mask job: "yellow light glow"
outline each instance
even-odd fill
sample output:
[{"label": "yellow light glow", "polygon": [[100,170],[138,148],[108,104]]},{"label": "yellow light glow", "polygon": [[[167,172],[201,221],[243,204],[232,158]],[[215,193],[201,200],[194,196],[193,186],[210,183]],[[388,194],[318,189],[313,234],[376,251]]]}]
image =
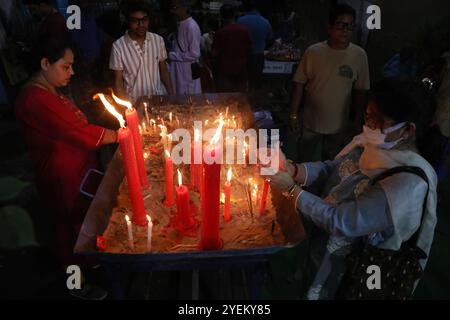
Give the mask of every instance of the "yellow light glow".
[{"label": "yellow light glow", "polygon": [[180,188],[182,185],[182,175],[180,171],[178,170],[180,169],[177,169],[178,175],[178,183]]},{"label": "yellow light glow", "polygon": [[131,102],[118,98],[114,93],[115,92],[112,92],[112,96],[115,102],[120,105],[124,106],[128,109],[130,110],[132,109],[132,105]]},{"label": "yellow light glow", "polygon": [[227,173],[227,181],[230,182],[232,177],[232,171],[231,167],[230,167]]}]

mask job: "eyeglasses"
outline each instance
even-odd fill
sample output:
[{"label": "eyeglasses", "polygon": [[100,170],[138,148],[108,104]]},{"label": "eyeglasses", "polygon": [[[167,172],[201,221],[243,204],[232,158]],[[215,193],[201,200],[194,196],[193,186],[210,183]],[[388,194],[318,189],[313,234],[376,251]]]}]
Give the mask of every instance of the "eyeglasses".
[{"label": "eyeglasses", "polygon": [[145,17],[141,19],[133,18],[129,18],[129,23],[134,24],[145,24],[149,22],[149,18],[147,17]]},{"label": "eyeglasses", "polygon": [[335,28],[339,30],[343,30],[347,29],[349,31],[353,31],[355,24],[353,22],[349,23],[341,21],[336,21],[334,24]]}]

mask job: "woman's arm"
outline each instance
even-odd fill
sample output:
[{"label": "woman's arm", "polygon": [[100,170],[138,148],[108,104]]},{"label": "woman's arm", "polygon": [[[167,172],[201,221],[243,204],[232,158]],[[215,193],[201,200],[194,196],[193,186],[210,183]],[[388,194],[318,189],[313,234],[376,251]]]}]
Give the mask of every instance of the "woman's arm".
[{"label": "woman's arm", "polygon": [[296,192],[296,209],[301,212],[304,216],[311,218],[316,225],[324,229],[331,234],[337,234],[349,237],[357,237],[388,230],[393,228],[393,224],[386,196],[381,186],[377,185],[371,187],[369,191],[359,196],[356,200],[344,202],[334,207],[326,202],[322,199],[304,190],[300,190]]},{"label": "woman's arm", "polygon": [[[315,182],[321,183],[327,181],[329,177],[336,168],[342,161],[342,157],[337,159],[328,161],[320,162],[311,162],[298,164],[286,162],[286,170],[296,182],[302,185],[309,186]],[[297,167],[297,169],[294,168]]]}]

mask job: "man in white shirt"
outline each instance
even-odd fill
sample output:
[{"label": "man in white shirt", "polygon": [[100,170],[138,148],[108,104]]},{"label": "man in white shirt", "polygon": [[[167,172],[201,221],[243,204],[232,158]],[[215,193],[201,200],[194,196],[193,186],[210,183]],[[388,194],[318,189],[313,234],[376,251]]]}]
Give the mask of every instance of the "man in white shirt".
[{"label": "man in white shirt", "polygon": [[[297,132],[301,121],[303,125],[301,138],[297,145],[299,162],[316,161],[331,159],[344,147],[349,134],[350,124],[353,128],[361,126],[363,112],[366,105],[366,94],[370,87],[368,60],[364,49],[350,42],[356,14],[353,8],[344,4],[338,4],[331,12],[328,28],[329,39],[311,46],[306,50],[293,79],[294,83],[292,96],[290,120],[292,129]],[[303,115],[300,111],[300,105],[304,105]],[[352,112],[354,117],[352,124],[350,120]]]},{"label": "man in white shirt", "polygon": [[113,43],[110,61],[110,69],[114,70],[115,78],[115,90],[119,96],[126,97],[134,102],[140,97],[153,95],[172,94],[173,89],[166,61],[167,55],[164,41],[162,37],[148,31],[149,23],[149,11],[146,3],[140,2],[133,2],[126,9],[125,14],[128,24],[128,29],[124,36]]}]

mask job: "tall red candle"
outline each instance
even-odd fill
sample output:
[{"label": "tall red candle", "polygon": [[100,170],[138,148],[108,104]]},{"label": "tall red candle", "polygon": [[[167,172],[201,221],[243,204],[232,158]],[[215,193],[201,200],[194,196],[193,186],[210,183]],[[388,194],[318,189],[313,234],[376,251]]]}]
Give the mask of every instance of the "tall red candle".
[{"label": "tall red candle", "polygon": [[145,189],[149,186],[145,164],[143,153],[142,142],[142,138],[139,132],[139,127],[138,129],[139,124],[138,115],[135,108],[127,109],[126,114],[127,125],[130,129],[132,133],[133,137],[135,153],[140,182],[142,187]]},{"label": "tall red candle", "polygon": [[227,181],[225,182],[224,189],[225,198],[224,209],[224,219],[226,222],[230,221],[231,218],[230,213],[230,207],[231,187],[231,167],[228,171],[227,176]]},{"label": "tall red candle", "polygon": [[269,184],[266,179],[264,182],[263,189],[261,199],[260,211],[260,215],[263,215],[265,212],[267,196],[269,188]]},{"label": "tall red candle", "polygon": [[[222,246],[222,242],[219,236],[220,208],[220,182],[221,164],[215,162],[211,164],[203,163],[204,173],[203,179],[202,202],[205,206],[202,206],[202,214],[201,233],[200,248],[203,250],[219,250]],[[221,150],[215,145],[205,147],[204,151],[210,158],[221,157]]]},{"label": "tall red candle", "polygon": [[178,177],[179,183],[176,189],[176,197],[177,213],[177,217],[178,221],[182,224],[183,228],[189,228],[196,224],[191,213],[190,207],[189,196],[189,191],[187,186],[183,185],[182,182],[181,174],[178,170]]},{"label": "tall red candle", "polygon": [[164,206],[170,207],[174,205],[173,188],[173,162],[170,156],[170,153],[166,150],[165,149],[166,156],[165,163],[166,183],[166,198],[164,202]]},{"label": "tall red candle", "polygon": [[132,134],[129,128],[120,128],[118,135],[118,139],[124,162],[125,174],[126,175],[131,202],[133,209],[133,215],[132,219],[135,224],[143,226],[147,224],[146,214],[144,204],[141,187],[139,179],[138,170],[135,154],[133,138]]}]

